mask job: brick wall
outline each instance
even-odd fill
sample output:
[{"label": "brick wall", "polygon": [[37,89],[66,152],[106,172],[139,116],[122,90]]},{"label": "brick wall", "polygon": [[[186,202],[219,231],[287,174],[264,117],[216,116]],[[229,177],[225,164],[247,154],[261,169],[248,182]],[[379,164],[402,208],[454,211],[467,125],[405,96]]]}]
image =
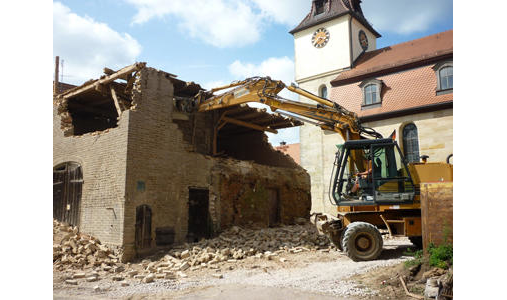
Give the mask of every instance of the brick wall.
[{"label": "brick wall", "polygon": [[54,104],[53,111],[53,168],[64,162],[72,161],[80,164],[83,172],[83,184],[79,222],[80,230],[98,237],[102,242],[116,246],[122,246],[123,223],[127,152],[127,137],[129,118],[128,113],[122,115],[117,127],[98,133],[90,133],[79,136],[64,137],[60,121],[60,117],[57,113],[57,108]]},{"label": "brick wall", "polygon": [[[137,81],[133,98],[136,103],[136,109],[129,112],[130,124],[129,128],[128,155],[126,170],[125,222],[124,233],[125,260],[134,254],[136,206],[145,204],[150,206],[152,210],[152,246],[154,246],[155,230],[159,227],[173,227],[175,231],[175,242],[180,243],[185,241],[188,223],[188,187],[200,187],[207,188],[210,184],[211,179],[209,175],[213,160],[195,152],[189,152],[192,148],[179,129],[177,124],[172,122],[173,104],[173,86],[169,78],[163,73],[151,68],[144,68],[141,72],[140,80]],[[138,190],[138,182],[144,182],[145,190]]]},{"label": "brick wall", "polygon": [[[175,243],[185,242],[188,230],[189,188],[209,189],[209,212],[213,225],[213,232],[234,224],[244,224],[241,222],[229,222],[229,208],[234,199],[240,199],[242,206],[235,202],[236,208],[248,215],[244,223],[257,218],[263,220],[265,211],[245,206],[245,191],[257,186],[259,190],[270,188],[278,190],[282,222],[289,223],[296,217],[308,217],[310,204],[310,187],[308,174],[287,156],[272,149],[260,134],[256,145],[260,150],[252,153],[274,156],[260,162],[286,166],[281,168],[228,158],[214,158],[204,154],[209,153],[212,139],[213,113],[199,113],[188,115],[188,120],[179,113],[173,111],[173,85],[167,73],[144,67],[137,75],[132,94],[133,107],[123,112],[116,128],[77,136],[64,137],[60,125],[60,120],[55,107],[54,114],[54,166],[67,161],[75,161],[82,165],[84,181],[81,209],[81,230],[96,236],[105,243],[122,247],[124,261],[129,260],[143,251],[135,247],[136,208],[147,204],[151,209],[151,244],[147,251],[155,249],[155,229],[162,227],[173,227],[175,234]],[[233,191],[225,178],[233,178],[246,187]],[[260,204],[266,199],[264,194],[254,192],[255,201]]]},{"label": "brick wall", "polygon": [[296,217],[309,217],[311,205],[310,192],[310,178],[307,172],[301,168],[279,168],[261,165],[244,161],[224,160],[214,170],[214,178],[219,177],[221,218],[220,227],[224,229],[233,225],[248,225],[252,223],[265,226],[269,226],[269,217],[272,212],[269,203],[270,199],[269,190],[276,191],[278,196],[280,221],[284,224],[292,224]]}]

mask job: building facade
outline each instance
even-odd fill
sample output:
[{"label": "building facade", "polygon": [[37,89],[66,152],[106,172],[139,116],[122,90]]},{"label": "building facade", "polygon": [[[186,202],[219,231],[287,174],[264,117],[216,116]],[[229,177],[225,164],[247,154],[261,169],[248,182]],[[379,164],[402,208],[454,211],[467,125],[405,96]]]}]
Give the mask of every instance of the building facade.
[{"label": "building facade", "polygon": [[[120,249],[124,262],[159,248],[209,237],[230,226],[256,224],[270,226],[280,223],[293,223],[296,217],[308,217],[310,209],[310,176],[288,156],[273,149],[268,143],[264,132],[226,123],[216,135],[214,128],[222,112],[190,113],[180,109],[179,103],[191,98],[201,89],[198,85],[177,80],[174,75],[138,63],[115,72],[108,72],[104,77],[67,90],[55,97],[53,116],[53,166],[54,182],[53,217],[79,226],[82,232],[94,235],[104,243]],[[284,118],[259,112],[255,108],[228,108],[228,116],[240,121],[244,115],[260,114],[258,119],[264,120],[263,127],[283,128]],[[217,147],[218,153],[213,153],[213,145]]]},{"label": "building facade", "polygon": [[[364,126],[372,127],[386,137],[395,131],[398,143],[409,161],[419,161],[421,155],[429,155],[429,161],[445,161],[453,150],[452,69],[453,45],[452,30],[423,38],[376,50],[376,39],[381,36],[369,24],[362,12],[359,0],[313,0],[310,12],[300,24],[290,33],[294,34],[296,82],[303,88],[321,96],[327,98],[356,113]],[[300,131],[301,155],[301,165],[310,173],[312,186],[312,212],[336,213],[336,207],[332,205],[328,193],[331,174],[337,145],[344,142],[339,134],[322,130],[314,125],[303,125]]]}]

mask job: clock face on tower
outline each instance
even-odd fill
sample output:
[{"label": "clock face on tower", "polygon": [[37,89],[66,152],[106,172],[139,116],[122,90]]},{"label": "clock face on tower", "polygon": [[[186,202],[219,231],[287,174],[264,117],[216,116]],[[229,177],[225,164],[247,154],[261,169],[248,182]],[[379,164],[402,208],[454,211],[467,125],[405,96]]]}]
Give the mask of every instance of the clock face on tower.
[{"label": "clock face on tower", "polygon": [[311,42],[316,48],[321,48],[325,46],[328,43],[330,36],[329,32],[324,28],[318,28],[313,34]]},{"label": "clock face on tower", "polygon": [[359,42],[363,50],[366,51],[368,48],[368,39],[364,31],[362,30],[360,30],[359,33]]}]

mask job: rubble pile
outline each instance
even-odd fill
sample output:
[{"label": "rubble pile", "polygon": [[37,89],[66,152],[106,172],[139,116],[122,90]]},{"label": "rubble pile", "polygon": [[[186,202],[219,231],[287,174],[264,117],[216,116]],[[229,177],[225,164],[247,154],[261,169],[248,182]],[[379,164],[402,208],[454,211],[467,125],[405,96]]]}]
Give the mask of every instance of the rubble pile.
[{"label": "rubble pile", "polygon": [[329,249],[329,241],[327,237],[319,235],[313,225],[309,224],[303,219],[298,222],[303,225],[286,226],[275,228],[266,228],[258,230],[249,229],[245,229],[234,226],[224,232],[216,238],[176,247],[169,252],[170,256],[181,260],[188,263],[189,267],[214,265],[223,262],[232,262],[250,257],[271,259],[281,253],[296,253],[320,249],[324,248]]},{"label": "rubble pile", "polygon": [[[325,236],[319,236],[314,226],[301,218],[298,225],[258,229],[246,229],[235,226],[225,231],[215,239],[202,240],[196,243],[177,246],[169,250],[162,250],[158,253],[137,263],[122,264],[116,255],[96,238],[79,232],[78,228],[54,221],[54,234],[53,257],[54,265],[58,271],[74,269],[73,274],[64,281],[68,284],[75,285],[82,281],[99,281],[107,278],[114,281],[120,281],[123,287],[128,285],[128,281],[133,280],[149,283],[161,279],[175,279],[187,277],[186,272],[202,269],[208,269],[215,278],[223,278],[222,274],[217,273],[223,269],[223,264],[228,264],[229,269],[233,269],[231,263],[238,263],[247,258],[274,260],[284,263],[288,260],[278,255],[282,254],[299,253],[306,251],[329,251],[331,245]],[[63,236],[55,241],[57,234]]]},{"label": "rubble pile", "polygon": [[114,268],[119,261],[119,259],[111,249],[101,244],[99,240],[92,236],[80,233],[78,227],[73,226],[53,220],[53,264],[57,270],[62,270],[66,268],[82,269],[86,267],[91,267]]}]

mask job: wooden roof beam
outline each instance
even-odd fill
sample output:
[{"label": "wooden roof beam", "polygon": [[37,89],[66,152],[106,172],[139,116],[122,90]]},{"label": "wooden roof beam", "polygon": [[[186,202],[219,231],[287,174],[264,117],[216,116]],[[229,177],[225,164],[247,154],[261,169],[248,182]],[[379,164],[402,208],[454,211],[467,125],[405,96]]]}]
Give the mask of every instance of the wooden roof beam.
[{"label": "wooden roof beam", "polygon": [[124,78],[128,74],[130,74],[143,68],[146,66],[146,62],[139,62],[121,69],[115,73],[108,75],[103,78],[77,88],[66,93],[60,94],[59,97],[66,99],[71,98],[88,91],[96,89],[100,90],[102,86],[106,85],[112,82],[117,79]]},{"label": "wooden roof beam", "polygon": [[279,132],[278,131],[270,128],[268,127],[259,126],[259,125],[242,121],[227,117],[223,116],[222,119],[223,121],[237,125],[261,131],[265,131],[270,132],[275,134]]}]

